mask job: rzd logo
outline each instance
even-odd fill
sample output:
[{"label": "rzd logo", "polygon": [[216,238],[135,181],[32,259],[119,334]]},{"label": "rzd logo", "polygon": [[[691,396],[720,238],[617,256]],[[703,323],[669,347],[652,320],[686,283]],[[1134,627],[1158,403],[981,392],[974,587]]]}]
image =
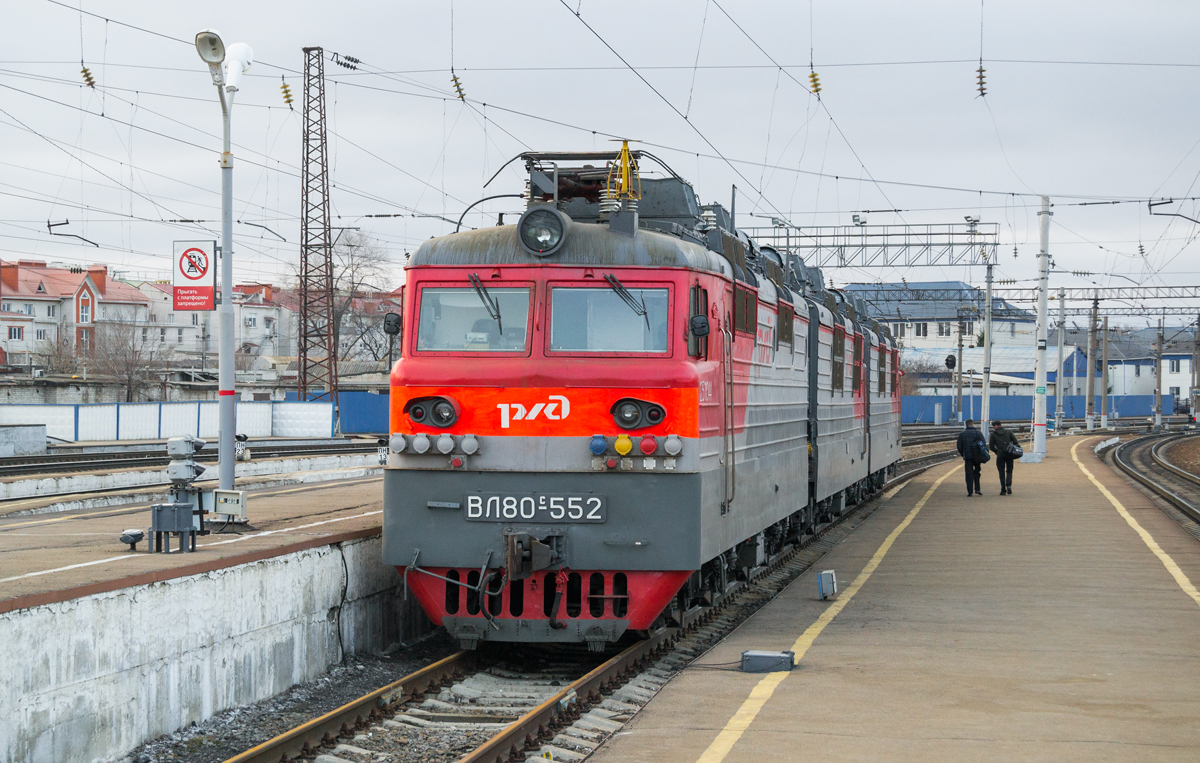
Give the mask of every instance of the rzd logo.
[{"label": "rzd logo", "polygon": [[510,428],[510,421],[530,421],[542,415],[549,420],[558,420],[565,419],[569,416],[570,402],[565,396],[557,395],[549,395],[549,402],[539,403],[527,410],[521,403],[503,404],[498,404],[497,407],[500,411],[502,428]]}]

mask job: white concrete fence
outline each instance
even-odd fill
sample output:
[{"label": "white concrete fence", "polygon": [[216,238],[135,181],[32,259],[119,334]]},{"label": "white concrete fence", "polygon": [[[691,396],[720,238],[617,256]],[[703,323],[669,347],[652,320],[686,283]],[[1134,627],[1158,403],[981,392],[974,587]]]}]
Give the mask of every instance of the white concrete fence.
[{"label": "white concrete fence", "polygon": [[[45,424],[47,436],[67,441],[153,440],[190,434],[208,440],[218,437],[218,402],[127,403],[64,405],[0,405],[0,425]],[[334,435],[333,404],[320,402],[263,402],[238,402],[236,407],[237,433],[253,437],[330,437]]]}]

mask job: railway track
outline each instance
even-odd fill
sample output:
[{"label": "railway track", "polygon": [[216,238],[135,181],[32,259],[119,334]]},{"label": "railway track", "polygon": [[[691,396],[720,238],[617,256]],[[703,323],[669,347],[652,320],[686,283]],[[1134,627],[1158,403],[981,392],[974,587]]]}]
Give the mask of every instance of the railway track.
[{"label": "railway track", "polygon": [[[543,758],[569,762],[582,759],[623,726],[675,674],[704,653],[808,569],[854,527],[844,525],[848,519],[863,520],[879,505],[872,499],[787,547],[748,580],[733,583],[715,605],[691,609],[679,624],[659,630],[597,665],[595,655],[584,650],[533,650],[486,644],[475,652],[459,652],[235,756],[224,763],[274,763],[317,759],[363,763],[381,760],[432,763],[490,763]],[[958,456],[949,451],[904,461],[884,489],[893,487],[931,467]],[[451,753],[445,742],[447,736],[479,743],[462,757]]]},{"label": "railway track", "polygon": [[[132,468],[163,468],[171,461],[165,454],[152,451],[115,451],[106,453],[64,453],[51,456],[36,456],[14,457],[0,459],[0,478],[23,475],[68,472],[109,471]],[[283,446],[259,446],[252,449],[254,458],[307,457],[325,455],[340,455],[370,453],[377,451],[378,446],[370,441],[342,444],[295,445]],[[217,453],[215,449],[202,451],[193,458],[200,462],[215,462],[218,458]]]},{"label": "railway track", "polygon": [[1163,455],[1164,451],[1173,444],[1184,439],[1200,436],[1196,434],[1177,434],[1173,435],[1142,437],[1119,445],[1111,451],[1113,461],[1119,469],[1195,522],[1200,522],[1200,478],[1169,463]]}]

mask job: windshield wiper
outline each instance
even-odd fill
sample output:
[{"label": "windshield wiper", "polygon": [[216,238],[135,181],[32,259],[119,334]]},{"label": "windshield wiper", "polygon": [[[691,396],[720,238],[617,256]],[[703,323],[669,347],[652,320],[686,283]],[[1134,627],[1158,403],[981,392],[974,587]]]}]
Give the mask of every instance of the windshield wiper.
[{"label": "windshield wiper", "polygon": [[503,332],[500,309],[498,303],[485,288],[480,278],[477,274],[470,274],[469,279],[490,317],[496,321],[499,332],[502,336]]},{"label": "windshield wiper", "polygon": [[647,330],[650,330],[648,316],[648,312],[644,302],[644,296],[641,300],[635,299],[631,292],[620,282],[616,276],[610,273],[605,275],[605,279],[613,290],[635,313],[644,318]]}]

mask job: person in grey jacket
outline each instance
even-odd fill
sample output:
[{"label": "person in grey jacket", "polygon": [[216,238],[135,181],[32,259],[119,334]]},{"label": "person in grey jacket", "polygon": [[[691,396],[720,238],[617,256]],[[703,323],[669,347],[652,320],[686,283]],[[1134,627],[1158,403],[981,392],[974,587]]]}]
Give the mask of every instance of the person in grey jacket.
[{"label": "person in grey jacket", "polygon": [[981,432],[975,428],[973,420],[968,419],[965,424],[965,429],[959,434],[956,444],[957,451],[964,460],[967,492],[968,497],[981,494],[980,480],[981,474],[981,447],[986,447],[984,438]]},{"label": "person in grey jacket", "polygon": [[1011,491],[1014,457],[1008,453],[1010,444],[1019,447],[1016,437],[1011,431],[1003,427],[1001,421],[993,421],[993,428],[989,442],[989,447],[996,455],[996,465],[998,470],[1001,488],[1000,495],[1012,495]]}]

